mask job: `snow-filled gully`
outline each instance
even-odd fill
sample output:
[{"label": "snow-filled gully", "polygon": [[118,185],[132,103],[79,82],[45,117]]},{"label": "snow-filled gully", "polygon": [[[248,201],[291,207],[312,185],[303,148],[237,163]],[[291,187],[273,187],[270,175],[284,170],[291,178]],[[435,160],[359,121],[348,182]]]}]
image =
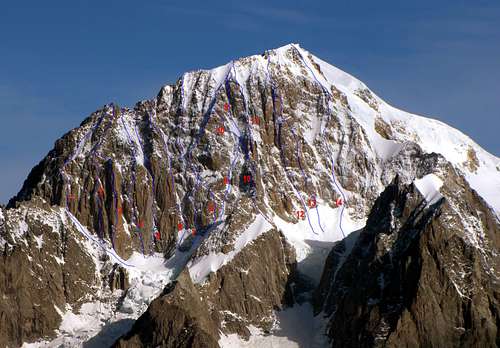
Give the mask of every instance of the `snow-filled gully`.
[{"label": "snow-filled gully", "polygon": [[[282,231],[288,241],[295,248],[298,271],[315,285],[319,282],[325,259],[334,243],[344,237],[349,249],[359,233],[348,234],[363,227],[364,222],[352,220],[346,209],[351,192],[343,187],[334,172],[342,174],[338,160],[343,152],[342,148],[334,155],[337,144],[330,142],[328,124],[335,116],[336,102],[332,88],[351,91],[352,82],[342,77],[335,79],[316,57],[307,56],[308,52],[293,44],[289,48],[295,50],[301,77],[319,88],[318,101],[324,109],[323,115],[316,115],[307,129],[288,121],[280,88],[279,69],[283,66],[290,68],[288,57],[278,50],[256,57],[258,65],[250,67],[259,69],[259,88],[262,81],[266,93],[265,106],[272,109],[276,145],[273,149],[283,182],[294,210],[302,214],[292,223],[281,219],[270,207],[265,181],[261,175],[266,171],[252,158],[257,158],[254,147],[259,148],[260,133],[253,128],[252,101],[244,64],[233,61],[220,69],[211,71],[207,85],[210,94],[204,94],[195,126],[184,127],[184,121],[175,124],[177,131],[167,137],[156,114],[157,104],[147,105],[147,118],[133,118],[133,113],[116,114],[113,104],[94,116],[95,123],[84,127],[74,151],[64,162],[61,172],[66,197],[66,206],[61,215],[89,242],[84,245],[93,255],[98,255],[97,251],[106,253],[113,262],[126,268],[132,283],[125,296],[125,302],[139,299],[145,306],[134,308],[134,319],[144,311],[151,300],[184,269],[188,268],[192,281],[202,283],[208,274],[218,270],[261,234],[273,228]],[[132,209],[129,224],[135,227],[134,243],[143,253],[135,252],[129,260],[122,259],[115,249],[116,232],[123,219],[119,210],[127,197],[118,195],[115,185],[121,177],[113,171],[121,164],[114,159],[101,157],[107,134],[116,116],[120,116],[122,141],[129,146],[132,156],[129,162],[131,179],[127,184],[135,188],[140,179],[136,177],[142,164],[151,177],[152,185],[149,194],[153,194],[151,245],[145,245],[144,217],[136,207],[136,196],[132,195]],[[315,326],[309,299],[305,296],[292,307],[275,313],[278,325],[269,335],[250,325],[250,341],[244,342],[236,335],[223,336],[219,344],[223,347],[276,345],[293,346],[288,338],[294,337],[305,346],[311,346],[313,333],[325,332],[324,328],[313,327],[304,330],[303,326]],[[158,176],[145,152],[149,145],[144,137],[144,126],[149,127],[153,135],[159,135],[160,139],[152,138],[153,145],[160,144],[164,163],[156,170],[168,171],[167,183],[171,186],[172,200],[169,210],[177,219],[176,247],[172,256],[167,260],[159,253],[154,254],[159,211],[156,200]],[[255,209],[254,219],[236,237],[233,250],[226,254],[213,252],[192,258],[198,247],[213,233],[221,229],[237,204],[243,196],[249,203],[249,210]],[[92,228],[82,225],[75,215],[72,178],[66,173],[67,165],[74,160],[83,158],[83,152],[94,173],[94,185],[90,194],[97,212]],[[194,160],[197,148],[215,117],[219,126],[225,126],[223,140],[230,152],[217,178],[223,175],[224,185],[220,190],[214,190],[213,180],[201,164]],[[177,109],[178,119],[193,121],[189,102],[199,98],[193,86],[193,75],[186,73],[180,79],[175,92],[180,98]],[[416,181],[415,185],[430,204],[441,198],[439,188],[442,183],[437,176],[429,175]],[[325,189],[336,199],[340,196],[336,206],[321,199],[323,188],[317,186],[317,176],[310,170],[311,153],[327,183]],[[251,183],[247,186],[235,185],[233,176],[240,170],[244,176],[251,174]],[[114,209],[114,220],[105,232],[104,214],[111,204]],[[189,192],[175,184],[176,174],[189,179]],[[200,227],[200,212],[209,201],[209,221]],[[103,169],[112,171],[104,183],[100,180]],[[107,198],[102,191],[109,178],[111,187]],[[217,108],[219,99],[228,99],[223,111]],[[194,216],[185,214],[185,204],[194,209]],[[103,133],[92,147],[92,140],[101,129]],[[258,185],[262,183],[261,197],[256,196]],[[123,308],[113,308],[109,313],[119,313]],[[348,115],[354,117],[360,113],[353,109]],[[294,321],[291,326],[293,330],[287,330],[287,321]],[[483,236],[479,234],[477,243],[481,244]],[[144,296],[143,287],[148,288],[148,295]],[[96,265],[101,265],[101,259],[95,258]],[[300,331],[305,332],[304,337],[296,334]]]},{"label": "snow-filled gully", "polygon": [[[320,134],[324,139],[324,143],[328,147],[327,152],[330,156],[331,160],[331,165],[332,181],[334,186],[338,192],[342,197],[340,217],[339,224],[339,228],[341,231],[344,238],[346,235],[342,227],[342,222],[346,203],[346,198],[345,194],[338,183],[335,175],[334,168],[335,162],[333,156],[333,150],[330,145],[325,136],[325,127],[322,127]],[[314,71],[306,61],[299,49],[294,45],[292,46],[298,54],[301,60],[310,72],[312,76],[323,92],[326,97],[326,103],[328,111],[328,116],[331,116],[333,112],[331,109],[330,100],[333,100],[333,97],[329,89],[322,83],[319,80],[314,72]]]},{"label": "snow-filled gully", "polygon": [[[270,82],[271,87],[272,91],[273,113],[273,118],[275,121],[275,127],[277,124],[278,132],[278,142],[282,164],[286,173],[286,177],[290,184],[295,194],[301,203],[310,228],[313,234],[318,234],[313,228],[309,214],[309,210],[300,193],[293,182],[293,180],[290,175],[286,161],[286,156],[285,156],[281,139],[282,127],[285,121],[283,117],[283,101],[280,93],[276,91],[276,85],[272,79],[271,75],[269,71],[270,58],[270,54],[268,54],[267,75]],[[275,100],[277,94],[280,100],[280,113],[278,114],[276,113]],[[302,218],[299,215],[298,218]],[[293,135],[293,128],[292,133]]]},{"label": "snow-filled gully", "polygon": [[[111,126],[115,117],[115,112],[114,105],[111,104],[112,109],[111,118],[109,122],[104,129],[103,134],[95,145],[91,149],[89,158],[96,170],[95,183],[99,185],[94,187],[93,192],[95,203],[98,208],[98,234],[102,240],[104,237],[103,211],[104,205],[104,194],[103,187],[98,174],[100,169],[96,163],[96,157],[102,158],[99,153],[99,150],[105,137]],[[70,195],[71,184],[68,181],[68,176],[65,171],[65,166],[76,158],[81,152],[87,141],[96,131],[103,121],[105,116],[108,113],[103,110],[95,126],[90,130],[86,134],[77,146],[77,151],[65,161],[61,170],[61,173],[66,191],[65,190],[66,200],[66,208],[69,212],[69,202],[76,198]],[[114,247],[114,225],[113,227],[110,238]],[[114,200],[116,197],[116,193],[113,186],[113,192]],[[110,164],[112,168],[112,159],[104,159],[111,162]]]},{"label": "snow-filled gully", "polygon": [[[186,160],[190,162],[192,151],[199,142],[201,137],[204,133],[207,125],[212,115],[219,92],[223,89],[229,102],[225,105],[223,118],[229,126],[229,132],[233,138],[235,145],[234,156],[230,161],[230,167],[225,178],[225,188],[222,200],[219,208],[216,202],[215,195],[211,189],[204,186],[199,172],[196,167],[189,162],[186,166],[194,169],[196,180],[195,190],[190,195],[194,197],[199,186],[206,188],[212,200],[214,218],[213,223],[200,229],[196,224],[196,217],[195,220],[195,229],[203,231],[200,237],[197,233],[196,238],[206,237],[207,233],[223,223],[224,216],[226,209],[227,196],[231,192],[233,177],[233,170],[243,154],[245,161],[250,161],[252,170],[252,177],[254,180],[256,171],[255,166],[249,159],[249,152],[253,144],[253,138],[249,121],[249,115],[248,108],[241,84],[237,81],[236,70],[233,62],[225,75],[224,80],[216,89],[212,97],[208,110],[204,114],[200,128],[194,141],[189,147],[182,157]],[[246,119],[247,122],[245,131],[242,131],[239,126],[235,123],[232,111],[233,107],[230,83],[235,83],[238,87],[243,100]],[[184,230],[178,245],[185,239],[185,235],[189,232],[189,228]],[[194,247],[199,245],[201,241],[193,242]],[[255,202],[255,198],[252,194],[256,208],[260,210]]]},{"label": "snow-filled gully", "polygon": [[[125,128],[125,133],[130,146],[132,150],[132,163],[133,161],[131,176],[132,174],[132,186],[135,190],[136,183],[137,163],[137,158],[136,148],[137,142],[134,141],[127,125],[125,121],[123,116],[121,119],[124,130]],[[133,206],[132,222],[135,226],[139,227],[140,223],[137,215],[137,211],[134,204]],[[136,229],[140,241],[142,254],[145,255],[144,242],[143,243],[142,232],[138,229]],[[142,152],[142,147],[138,146],[141,153],[141,159],[145,158]]]}]

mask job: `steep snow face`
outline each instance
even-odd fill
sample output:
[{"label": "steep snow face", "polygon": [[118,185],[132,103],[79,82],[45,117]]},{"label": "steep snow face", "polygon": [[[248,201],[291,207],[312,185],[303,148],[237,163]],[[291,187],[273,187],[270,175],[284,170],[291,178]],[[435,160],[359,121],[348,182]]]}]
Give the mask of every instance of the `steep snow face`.
[{"label": "steep snow face", "polygon": [[254,326],[250,325],[248,329],[251,335],[248,341],[241,338],[236,334],[224,335],[223,333],[218,343],[221,348],[232,348],[236,347],[245,348],[257,347],[264,348],[284,348],[317,347],[328,347],[328,337],[324,334],[327,321],[321,316],[314,317],[312,306],[308,303],[293,306],[282,311],[276,311],[274,319],[275,319],[274,326],[271,333],[266,333]]},{"label": "steep snow face", "polygon": [[[435,152],[441,154],[466,176],[470,184],[492,207],[496,213],[500,214],[500,158],[488,153],[466,135],[454,128],[436,120],[419,116],[403,111],[391,106],[373,93],[361,82],[350,75],[311,55],[297,45],[293,45],[312,63],[316,63],[323,77],[320,81],[328,87],[334,86],[345,93],[353,110],[352,116],[356,118],[364,127],[373,145],[379,149],[386,149],[392,154],[396,153],[400,144],[410,139],[419,144],[423,150],[429,153]],[[375,132],[376,128],[375,123],[378,117],[390,126],[393,142],[380,146],[380,136]],[[379,153],[383,158],[392,157]]]}]

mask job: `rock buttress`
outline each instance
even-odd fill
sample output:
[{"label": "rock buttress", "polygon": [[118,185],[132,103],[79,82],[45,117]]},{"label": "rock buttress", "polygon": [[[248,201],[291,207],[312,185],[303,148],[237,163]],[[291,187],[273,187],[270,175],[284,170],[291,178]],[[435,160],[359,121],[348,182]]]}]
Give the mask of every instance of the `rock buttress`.
[{"label": "rock buttress", "polygon": [[[329,319],[328,332],[333,347],[497,347],[500,343],[500,289],[498,281],[499,256],[490,250],[498,250],[499,246],[491,236],[499,235],[500,228],[489,210],[473,191],[469,191],[470,202],[464,203],[458,208],[452,193],[431,206],[426,203],[414,185],[401,185],[397,179],[379,196],[365,226],[351,251],[346,255],[345,243],[339,243],[332,251],[327,261],[320,285],[316,293],[315,311]],[[486,233],[478,236],[479,246],[470,242],[473,231],[465,225],[477,218]],[[448,193],[448,187],[454,187],[448,182],[440,191]],[[457,176],[454,186],[461,181]]]},{"label": "rock buttress", "polygon": [[114,347],[124,348],[133,347],[218,347],[219,333],[237,333],[245,338],[249,336],[248,325],[254,325],[265,330],[270,329],[273,321],[273,311],[291,303],[290,283],[293,279],[295,272],[295,255],[282,234],[275,229],[263,234],[237,254],[235,258],[216,272],[211,274],[203,284],[193,284],[186,271],[182,273],[176,281],[166,288],[161,296],[153,301],[149,308],[136,322],[130,331],[116,342]]}]

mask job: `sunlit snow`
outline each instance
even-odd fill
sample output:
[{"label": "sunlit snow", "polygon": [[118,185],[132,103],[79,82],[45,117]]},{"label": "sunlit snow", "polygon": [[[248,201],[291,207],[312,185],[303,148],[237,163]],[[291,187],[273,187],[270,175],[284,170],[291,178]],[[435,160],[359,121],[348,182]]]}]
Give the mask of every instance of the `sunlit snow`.
[{"label": "sunlit snow", "polygon": [[415,180],[414,183],[418,190],[424,197],[427,202],[431,205],[435,203],[440,200],[443,196],[439,191],[443,184],[443,181],[439,177],[434,174],[429,174],[419,179]]}]

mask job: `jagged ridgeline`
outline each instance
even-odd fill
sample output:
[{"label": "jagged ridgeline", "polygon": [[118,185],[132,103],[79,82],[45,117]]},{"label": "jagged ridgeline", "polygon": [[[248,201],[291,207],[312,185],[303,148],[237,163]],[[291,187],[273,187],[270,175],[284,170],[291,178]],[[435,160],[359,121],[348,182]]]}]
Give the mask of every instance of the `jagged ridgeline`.
[{"label": "jagged ridgeline", "polygon": [[[110,104],[90,115],[81,125],[57,140],[54,148],[31,172],[18,195],[10,200],[7,209],[0,208],[0,347],[44,339],[55,345],[77,346],[86,340],[103,340],[110,331],[116,332],[99,343],[108,347],[123,333],[116,346],[204,346],[232,346],[238,336],[250,339],[259,331],[271,335],[279,329],[277,310],[313,302],[307,322],[322,323],[303,335],[306,345],[321,341],[323,346],[412,346],[414,342],[440,346],[444,342],[490,346],[498,341],[498,310],[500,179],[500,159],[488,153],[462,133],[438,121],[409,114],[387,104],[360,81],[293,44],[257,55],[239,59],[218,68],[185,73],[175,84],[164,86],[155,98],[137,103],[133,109]],[[430,327],[429,316],[420,315],[427,295],[433,298],[431,313],[443,312],[453,320],[438,323],[449,339],[443,342]],[[95,317],[99,323],[74,328],[72,318]],[[464,278],[483,288],[475,297]],[[437,273],[439,282],[431,291],[420,290],[431,284]],[[451,304],[455,311],[438,309],[441,303]],[[140,318],[133,326],[120,321]]]}]

